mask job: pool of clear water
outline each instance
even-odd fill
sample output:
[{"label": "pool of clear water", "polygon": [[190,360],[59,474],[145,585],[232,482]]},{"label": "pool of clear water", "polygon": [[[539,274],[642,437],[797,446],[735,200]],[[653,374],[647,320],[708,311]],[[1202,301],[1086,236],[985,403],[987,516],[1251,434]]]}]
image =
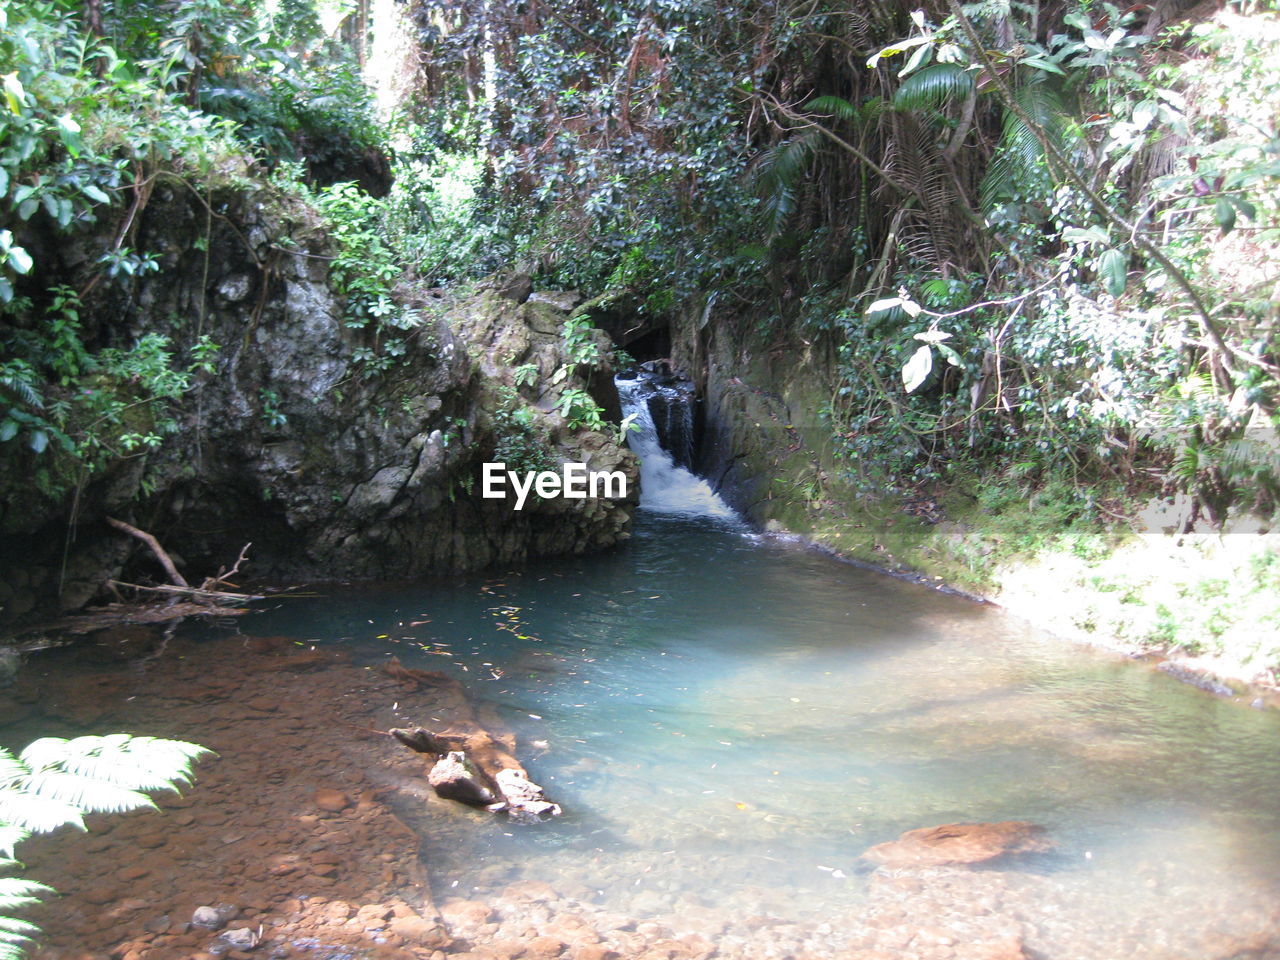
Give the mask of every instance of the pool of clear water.
[{"label": "pool of clear water", "polygon": [[[1213,698],[1152,668],[1049,637],[999,610],[835,561],[817,552],[751,534],[731,519],[644,513],[628,546],[608,555],[544,564],[523,572],[411,586],[358,587],[258,614],[251,629],[340,645],[371,665],[394,655],[407,665],[449,671],[518,732],[522,762],[565,811],[559,819],[526,827],[482,815],[421,818],[438,896],[492,897],[513,884],[535,881],[573,892],[578,901],[614,913],[668,920],[694,908],[721,912],[727,925],[761,913],[799,928],[795,943],[836,943],[832,919],[863,917],[877,877],[857,868],[861,851],[912,828],[958,821],[1030,820],[1046,826],[1052,851],[976,868],[950,868],[946,901],[969,897],[985,912],[1016,917],[1029,944],[1047,956],[1211,956],[1213,937],[1272,930],[1280,883],[1280,716]],[[900,892],[903,909],[937,914],[929,899],[909,884]]]}]

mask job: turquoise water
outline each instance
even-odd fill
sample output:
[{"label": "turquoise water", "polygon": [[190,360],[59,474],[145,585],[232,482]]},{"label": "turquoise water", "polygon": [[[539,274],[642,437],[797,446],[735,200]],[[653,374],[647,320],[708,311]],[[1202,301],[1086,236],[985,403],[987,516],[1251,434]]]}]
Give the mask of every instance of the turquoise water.
[{"label": "turquoise water", "polygon": [[1032,820],[1047,827],[1054,850],[965,874],[975,899],[995,883],[1005,904],[1033,918],[1035,945],[1055,956],[1099,956],[1123,943],[1132,955],[1193,956],[1211,924],[1256,926],[1280,890],[1280,717],[1210,697],[1155,670],[1045,636],[995,609],[834,561],[819,553],[755,536],[730,520],[641,512],[630,545],[610,555],[541,565],[532,571],[414,586],[345,589],[321,599],[290,601],[255,618],[251,629],[342,645],[368,664],[396,655],[406,665],[451,671],[518,732],[522,762],[566,812],[557,820],[527,827],[434,803],[415,824],[427,838],[437,895],[493,896],[509,884],[538,879],[604,909],[662,918],[699,904],[733,916],[765,906],[783,919],[815,923],[865,902],[869,886],[855,859],[864,849],[913,828],[955,821]]}]

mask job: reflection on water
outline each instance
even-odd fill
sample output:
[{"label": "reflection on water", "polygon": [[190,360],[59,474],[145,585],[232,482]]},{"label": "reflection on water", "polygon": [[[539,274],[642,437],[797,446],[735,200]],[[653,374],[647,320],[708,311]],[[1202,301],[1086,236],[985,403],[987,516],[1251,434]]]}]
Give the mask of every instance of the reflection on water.
[{"label": "reflection on water", "polygon": [[1057,845],[1051,853],[948,875],[947,898],[968,897],[1030,924],[1029,943],[1049,956],[1196,956],[1212,930],[1275,922],[1267,907],[1280,891],[1280,723],[1275,715],[1220,702],[1162,674],[1047,638],[1000,612],[748,535],[731,522],[642,514],[631,545],[614,555],[548,565],[524,573],[425,587],[353,590],[324,600],[294,602],[259,619],[253,629],[341,641],[370,663],[394,654],[407,664],[453,671],[518,731],[530,772],[567,811],[561,820],[527,828],[472,816],[423,821],[439,891],[483,898],[521,881],[547,881],[609,910],[661,917],[698,907],[817,923],[861,904],[876,888],[854,862],[860,851],[909,829],[953,821],[1031,820],[1044,824]]}]

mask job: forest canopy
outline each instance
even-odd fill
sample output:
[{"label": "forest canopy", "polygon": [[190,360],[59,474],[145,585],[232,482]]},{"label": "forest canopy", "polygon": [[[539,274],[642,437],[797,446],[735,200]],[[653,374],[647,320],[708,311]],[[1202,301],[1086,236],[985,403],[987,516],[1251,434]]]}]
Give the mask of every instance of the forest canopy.
[{"label": "forest canopy", "polygon": [[[363,358],[372,377],[393,367],[400,335],[415,319],[392,288],[463,284],[500,270],[524,269],[545,286],[577,287],[651,318],[697,310],[757,337],[762,350],[802,342],[818,352],[830,399],[819,414],[855,488],[868,496],[977,472],[1042,485],[1063,478],[1080,490],[1189,492],[1201,513],[1220,520],[1234,505],[1270,514],[1276,490],[1275,234],[1280,30],[1271,4],[1230,4],[1220,12],[1168,2],[1122,9],[1109,3],[858,4],[662,2],[549,3],[479,0],[360,3],[91,0],[84,5],[46,1],[3,6],[0,255],[0,452],[31,467],[47,494],[60,495],[106,462],[163,443],[170,407],[216,362],[217,344],[86,324],[105,288],[125,289],[158,266],[155,252],[133,245],[137,217],[158,183],[178,184],[207,199],[220,187],[253,180],[302,199],[323,214],[338,248],[334,271],[353,328],[374,331]],[[93,261],[46,271],[62,235],[98,236]],[[1085,492],[1085,510],[1107,497]]]}]

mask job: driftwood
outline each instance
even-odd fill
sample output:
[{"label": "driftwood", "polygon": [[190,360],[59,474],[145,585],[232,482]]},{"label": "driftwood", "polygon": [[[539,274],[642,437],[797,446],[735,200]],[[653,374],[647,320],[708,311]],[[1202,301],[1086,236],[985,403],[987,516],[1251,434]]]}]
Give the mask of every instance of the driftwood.
[{"label": "driftwood", "polygon": [[105,517],[106,522],[113,527],[141,541],[148,546],[167,573],[173,585],[189,589],[189,585],[177,569],[172,560],[153,535],[112,517]]},{"label": "driftwood", "polygon": [[108,580],[107,585],[114,588],[121,587],[136,590],[188,597],[197,601],[201,600],[218,603],[247,602],[264,598],[260,595],[244,594],[208,590],[203,588],[183,587],[172,585],[143,585],[114,580]]},{"label": "driftwood", "polygon": [[460,682],[444,673],[404,667],[395,657],[384,665],[385,672],[400,681],[430,687],[446,701],[451,720],[448,728],[433,731],[420,726],[392,729],[386,732],[404,746],[433,760],[428,779],[439,796],[497,811],[504,810],[516,819],[537,819],[560,814],[560,806],[546,799],[541,787],[531,781],[525,769],[515,757],[515,736],[509,732],[493,733],[480,721]]},{"label": "driftwood", "polygon": [[216,588],[228,583],[227,578],[238,572],[247,555],[251,542],[244,546],[231,569],[221,568],[217,576],[204,579],[200,587],[191,587],[154,535],[112,517],[105,517],[107,524],[145,543],[169,576],[170,584],[147,586],[112,580],[107,581],[107,586],[113,589],[119,587],[184,597],[202,604],[226,604],[243,603],[263,598],[257,595],[229,592]]}]

